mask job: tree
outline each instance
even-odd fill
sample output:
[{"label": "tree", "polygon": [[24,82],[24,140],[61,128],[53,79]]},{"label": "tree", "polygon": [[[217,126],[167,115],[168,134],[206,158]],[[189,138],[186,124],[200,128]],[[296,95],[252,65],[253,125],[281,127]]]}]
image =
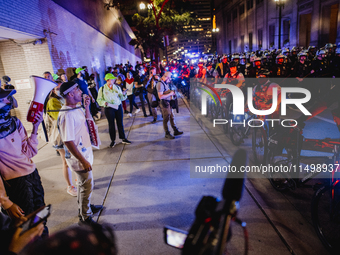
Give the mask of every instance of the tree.
[{"label": "tree", "polygon": [[132,19],[135,25],[134,29],[137,39],[131,40],[130,44],[137,47],[141,46],[143,49],[143,55],[149,54],[151,58],[155,61],[158,67],[159,57],[159,49],[165,47],[162,41],[164,36],[170,36],[180,34],[184,34],[189,37],[192,33],[191,25],[192,26],[196,24],[196,15],[192,12],[190,12],[190,5],[189,1],[181,0],[149,0],[153,3],[153,8],[147,12],[147,16],[143,16],[137,13],[133,17]]}]

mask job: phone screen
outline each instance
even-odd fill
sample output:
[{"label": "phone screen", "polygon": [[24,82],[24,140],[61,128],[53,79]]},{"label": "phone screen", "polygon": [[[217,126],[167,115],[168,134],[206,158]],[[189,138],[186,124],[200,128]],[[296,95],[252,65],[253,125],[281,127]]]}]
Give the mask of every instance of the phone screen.
[{"label": "phone screen", "polygon": [[30,215],[27,221],[23,223],[20,227],[22,227],[22,231],[21,234],[22,234],[28,230],[36,226],[41,222],[46,221],[47,219],[50,215],[51,205],[48,205],[44,207],[39,209],[35,212]]},{"label": "phone screen", "polygon": [[164,230],[165,238],[166,243],[169,245],[180,249],[183,248],[187,236],[187,232],[175,228],[169,227],[165,227]]}]

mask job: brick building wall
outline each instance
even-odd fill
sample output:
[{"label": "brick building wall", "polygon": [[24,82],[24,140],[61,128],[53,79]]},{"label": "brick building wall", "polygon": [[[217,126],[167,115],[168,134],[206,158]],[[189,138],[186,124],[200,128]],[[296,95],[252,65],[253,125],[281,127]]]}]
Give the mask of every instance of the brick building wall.
[{"label": "brick building wall", "polygon": [[[10,29],[29,36],[33,39],[23,41],[11,38],[13,40],[0,41],[0,75],[8,75],[12,80],[14,86],[16,80],[28,79],[30,75],[35,75],[42,76],[44,71],[49,71],[52,73],[56,73],[58,69],[65,69],[71,67],[87,66],[90,74],[95,72],[99,86],[104,84],[104,74],[107,67],[120,63],[124,64],[128,61],[134,65],[136,61],[140,61],[139,53],[134,50],[133,46],[127,46],[124,48],[104,35],[104,33],[95,29],[78,18],[71,13],[51,0],[19,0],[15,1],[5,0],[0,2],[0,28]],[[26,128],[31,129],[31,124],[26,122],[26,116],[29,105],[27,103],[33,96],[34,89],[31,83],[31,89],[18,89],[15,97],[18,101],[19,106],[16,110],[16,114],[23,123]],[[126,22],[118,10],[111,9],[111,25],[121,30],[117,32],[117,36],[124,36],[133,34]],[[43,43],[39,44],[33,43],[38,38],[43,39]],[[130,41],[132,37],[125,37],[124,41]],[[103,2],[98,1],[98,4],[104,6]],[[123,28],[127,33],[122,33]]]}]

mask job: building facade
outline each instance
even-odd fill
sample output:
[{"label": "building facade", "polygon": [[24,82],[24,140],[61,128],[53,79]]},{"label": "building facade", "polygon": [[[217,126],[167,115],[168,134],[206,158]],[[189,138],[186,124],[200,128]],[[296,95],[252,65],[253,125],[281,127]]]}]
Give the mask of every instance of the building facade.
[{"label": "building facade", "polygon": [[29,79],[30,75],[42,76],[45,70],[56,74],[59,68],[65,70],[69,67],[87,66],[90,74],[94,72],[99,86],[104,85],[104,75],[107,67],[122,63],[124,64],[128,61],[134,65],[136,61],[140,61],[140,53],[127,43],[135,36],[118,9],[112,8],[104,8],[104,4],[109,1],[97,1],[85,0],[81,1],[71,0],[21,0],[15,1],[5,0],[0,2],[0,78],[5,75],[11,78],[11,84],[15,86],[17,92],[15,96],[18,101],[19,106],[15,111],[16,115],[29,130],[32,124],[26,122],[27,111],[34,92],[34,86]]},{"label": "building facade", "polygon": [[282,3],[281,8],[282,13],[281,24],[281,48],[299,46],[307,47],[311,45],[318,47],[322,47],[327,43],[336,43],[340,42],[340,25],[339,0],[226,0],[215,0],[214,5],[216,18],[216,22],[219,32],[216,36],[217,50],[219,54],[238,52],[254,51],[261,49],[277,49],[279,42],[279,16],[280,8],[278,4]]},{"label": "building facade", "polygon": [[[197,15],[197,25],[186,29],[191,29],[196,36],[189,38],[185,35],[175,36],[169,39],[168,54],[169,60],[174,59],[180,59],[184,57],[185,52],[190,53],[207,53],[212,53],[212,1],[208,0],[190,0],[193,10]],[[176,50],[180,49],[180,51]]]}]

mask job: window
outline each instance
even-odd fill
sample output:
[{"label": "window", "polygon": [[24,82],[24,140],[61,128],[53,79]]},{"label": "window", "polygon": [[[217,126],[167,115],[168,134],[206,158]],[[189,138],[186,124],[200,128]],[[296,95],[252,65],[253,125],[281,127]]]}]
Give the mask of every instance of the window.
[{"label": "window", "polygon": [[289,44],[290,38],[290,20],[284,20],[283,23],[283,33],[282,37],[283,45],[287,44],[288,42]]},{"label": "window", "polygon": [[245,7],[243,3],[240,7],[239,11],[239,15],[245,14],[244,13],[245,11]]},{"label": "window", "polygon": [[233,19],[236,19],[237,17],[237,9],[234,9],[233,14]]},{"label": "window", "polygon": [[242,35],[241,38],[241,43],[240,41],[241,47],[240,45],[241,49],[239,50],[244,51],[245,51],[244,46],[244,35]]},{"label": "window", "polygon": [[247,10],[249,10],[253,8],[253,0],[248,0],[247,3]]},{"label": "window", "polygon": [[270,47],[273,47],[275,44],[275,25],[270,25],[269,28],[269,43]]},{"label": "window", "polygon": [[252,51],[253,51],[253,34],[251,33],[249,33],[249,50]]},{"label": "window", "polygon": [[237,52],[238,51],[237,38],[235,38],[234,41],[234,52]]},{"label": "window", "polygon": [[231,22],[231,14],[230,11],[227,15],[227,23]]},{"label": "window", "polygon": [[261,29],[259,30],[258,31],[258,49],[261,49],[263,44],[262,45],[263,35],[263,30]]}]

